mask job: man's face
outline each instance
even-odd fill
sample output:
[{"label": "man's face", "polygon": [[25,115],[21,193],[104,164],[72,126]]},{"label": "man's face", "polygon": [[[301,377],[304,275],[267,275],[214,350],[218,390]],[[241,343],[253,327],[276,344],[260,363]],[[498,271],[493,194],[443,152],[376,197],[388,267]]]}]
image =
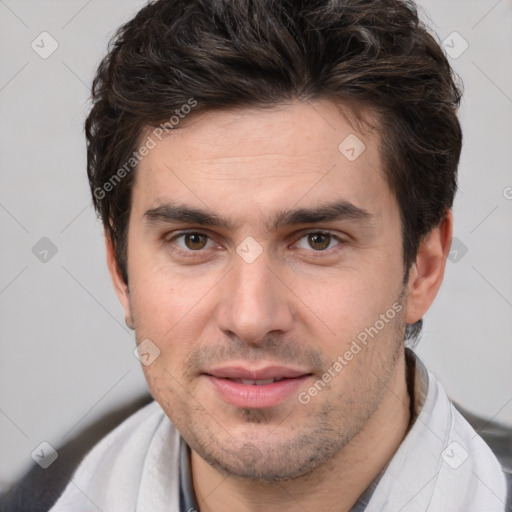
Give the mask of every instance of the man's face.
[{"label": "man's face", "polygon": [[[301,103],[262,110],[250,109],[206,113],[161,140],[140,163],[133,191],[128,237],[129,306],[139,343],[149,338],[162,353],[144,370],[151,392],[193,450],[214,467],[229,474],[272,481],[304,475],[339,452],[368,423],[392,385],[403,358],[404,315],[402,245],[398,206],[384,178],[377,136],[356,132],[331,102],[323,101],[309,104]],[[341,143],[353,133],[366,145],[359,157],[353,138]]]}]

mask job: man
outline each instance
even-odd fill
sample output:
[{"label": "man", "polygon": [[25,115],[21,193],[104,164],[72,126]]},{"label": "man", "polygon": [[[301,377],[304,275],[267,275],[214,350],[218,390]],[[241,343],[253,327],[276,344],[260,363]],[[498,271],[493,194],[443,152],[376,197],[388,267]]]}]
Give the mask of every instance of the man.
[{"label": "man", "polygon": [[493,453],[450,403],[441,386],[404,343],[418,338],[422,319],[441,286],[452,235],[452,208],[462,136],[456,112],[461,96],[443,52],[418,19],[413,4],[398,0],[273,1],[267,0],[162,0],[149,4],[120,29],[94,80],[92,109],[87,121],[88,171],[94,203],[105,225],[108,266],[129,326],[134,329],[146,379],[155,401],[135,414],[105,438],[87,455],[52,511],[248,511],[504,511],[506,506],[506,479]]}]

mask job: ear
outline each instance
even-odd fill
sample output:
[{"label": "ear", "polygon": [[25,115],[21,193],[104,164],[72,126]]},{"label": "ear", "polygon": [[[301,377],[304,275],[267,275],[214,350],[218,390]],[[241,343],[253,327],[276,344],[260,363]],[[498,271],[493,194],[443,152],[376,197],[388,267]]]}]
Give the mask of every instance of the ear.
[{"label": "ear", "polygon": [[107,261],[109,271],[114,287],[115,291],[124,310],[125,314],[125,321],[128,327],[134,330],[134,324],[131,312],[129,292],[128,286],[123,279],[118,265],[113,244],[108,234],[105,234],[105,238]]},{"label": "ear", "polygon": [[446,263],[449,253],[452,239],[453,223],[453,216],[451,210],[447,210],[444,218],[438,226],[425,236],[421,242],[415,263],[411,267],[409,275],[406,320],[407,324],[412,324],[421,319],[430,307],[436,296],[443,280]]}]

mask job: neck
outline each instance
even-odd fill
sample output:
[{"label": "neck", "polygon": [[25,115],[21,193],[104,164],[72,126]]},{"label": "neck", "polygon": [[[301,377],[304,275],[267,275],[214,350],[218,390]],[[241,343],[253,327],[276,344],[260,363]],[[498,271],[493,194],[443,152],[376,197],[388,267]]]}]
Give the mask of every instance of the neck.
[{"label": "neck", "polygon": [[349,512],[360,496],[385,467],[399,447],[407,432],[410,420],[410,401],[406,381],[405,357],[402,356],[395,375],[389,384],[385,394],[378,408],[359,433],[339,452],[327,462],[309,474],[290,481],[270,484],[239,479],[222,474],[208,464],[195,452],[191,450],[191,467],[193,484],[197,500],[202,512],[221,512],[234,509],[240,512],[271,512],[285,510],[292,512],[302,512],[306,510],[335,510],[341,512]]}]

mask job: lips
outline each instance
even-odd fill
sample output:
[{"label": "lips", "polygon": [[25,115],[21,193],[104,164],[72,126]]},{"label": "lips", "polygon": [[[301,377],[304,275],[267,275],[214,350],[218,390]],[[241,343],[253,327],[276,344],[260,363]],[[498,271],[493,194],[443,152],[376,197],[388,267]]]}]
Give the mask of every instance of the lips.
[{"label": "lips", "polygon": [[209,370],[209,371],[205,373],[214,377],[236,380],[259,381],[269,380],[271,379],[278,380],[294,378],[309,374],[309,372],[282,366],[269,366],[258,369],[253,369],[241,366],[226,366]]},{"label": "lips", "polygon": [[211,369],[204,375],[214,390],[220,397],[225,402],[236,407],[257,409],[275,407],[281,404],[291,397],[307,379],[311,377],[311,372],[280,366],[270,366],[258,369],[249,368],[241,366],[230,366]]}]

